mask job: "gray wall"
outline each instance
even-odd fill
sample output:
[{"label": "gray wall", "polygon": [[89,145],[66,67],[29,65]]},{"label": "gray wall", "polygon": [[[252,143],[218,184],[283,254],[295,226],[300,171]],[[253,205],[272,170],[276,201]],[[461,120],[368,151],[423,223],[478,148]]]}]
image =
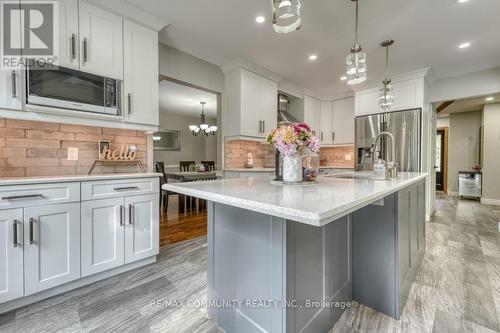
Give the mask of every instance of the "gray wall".
[{"label": "gray wall", "polygon": [[472,112],[456,113],[450,115],[449,139],[448,164],[448,192],[455,195],[458,190],[458,171],[462,171],[472,170],[472,166],[479,164],[479,130],[482,124],[482,114],[479,110]]},{"label": "gray wall", "polygon": [[483,176],[483,192],[482,197],[491,201],[486,203],[500,205],[500,181],[499,177],[500,163],[500,103],[495,104],[489,104],[484,106],[483,116],[484,120],[484,141]]},{"label": "gray wall", "polygon": [[[181,151],[154,151],[154,162],[160,161],[164,162],[166,166],[171,165],[177,165],[172,169],[178,169],[179,161],[184,160],[194,160],[197,164],[202,160],[216,160],[217,154],[217,140],[216,136],[205,137],[204,135],[193,136],[189,130],[188,126],[192,124],[199,124],[201,118],[197,117],[186,117],[175,114],[171,114],[164,110],[160,110],[160,129],[180,130],[181,147]],[[209,125],[215,125],[216,121],[215,119],[206,118]]]},{"label": "gray wall", "polygon": [[[212,64],[194,56],[186,53],[164,44],[159,43],[159,70],[160,74],[177,80],[220,93],[220,97],[218,101],[217,123],[218,129],[218,133],[215,139],[217,142],[217,163],[221,168],[223,157],[223,145],[222,134],[224,130],[222,122],[223,116],[223,100],[225,81],[224,74],[219,66]],[[160,119],[160,127],[162,126]]]}]

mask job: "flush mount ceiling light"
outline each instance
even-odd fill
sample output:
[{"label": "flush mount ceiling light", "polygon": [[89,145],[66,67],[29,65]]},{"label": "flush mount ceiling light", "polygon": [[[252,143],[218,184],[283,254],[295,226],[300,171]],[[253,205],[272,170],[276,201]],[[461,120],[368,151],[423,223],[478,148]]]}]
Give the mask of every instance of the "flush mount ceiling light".
[{"label": "flush mount ceiling light", "polygon": [[317,60],[318,56],[314,54],[313,54],[309,56],[309,60],[313,61],[316,60]]},{"label": "flush mount ceiling light", "polygon": [[358,0],[350,0],[354,2],[356,6],[355,25],[355,34],[354,45],[351,49],[351,53],[347,56],[346,61],[347,67],[346,72],[348,80],[348,84],[352,85],[360,83],[366,81],[366,54],[362,52],[362,48],[358,41],[358,13],[359,11]]},{"label": "flush mount ceiling light", "polygon": [[271,0],[272,4],[273,14],[273,30],[278,33],[289,33],[300,29],[302,21],[301,20],[301,4],[299,0]]},{"label": "flush mount ceiling light", "polygon": [[385,72],[385,78],[383,82],[383,86],[380,91],[379,102],[381,109],[385,111],[389,110],[391,106],[394,102],[394,93],[392,85],[388,73],[389,51],[389,47],[395,42],[392,40],[385,40],[380,45],[386,49],[386,56],[385,65],[386,63]]},{"label": "flush mount ceiling light", "polygon": [[257,16],[255,20],[257,23],[264,23],[266,19],[265,18],[264,16]]},{"label": "flush mount ceiling light", "polygon": [[494,99],[494,97],[490,97],[492,96],[488,97],[484,100],[489,101],[493,101]]},{"label": "flush mount ceiling light", "polygon": [[205,118],[204,109],[206,102],[200,102],[200,103],[202,107],[201,119],[201,123],[198,127],[198,125],[189,125],[189,128],[191,132],[194,136],[196,136],[201,133],[205,134],[205,136],[211,135],[215,135],[217,131],[217,126],[209,126],[206,122]]},{"label": "flush mount ceiling light", "polygon": [[341,75],[340,80],[343,81],[347,80],[347,76],[342,76]]},{"label": "flush mount ceiling light", "polygon": [[464,49],[470,47],[471,45],[471,43],[469,42],[465,42],[460,44],[459,44],[458,48],[460,49]]}]

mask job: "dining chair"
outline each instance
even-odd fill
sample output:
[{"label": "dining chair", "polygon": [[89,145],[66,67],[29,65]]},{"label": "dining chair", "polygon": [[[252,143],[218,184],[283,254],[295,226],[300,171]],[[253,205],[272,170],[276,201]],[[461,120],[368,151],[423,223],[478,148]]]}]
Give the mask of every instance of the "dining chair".
[{"label": "dining chair", "polygon": [[207,171],[215,171],[215,161],[201,161],[201,163],[204,167],[204,170]]},{"label": "dining chair", "polygon": [[186,172],[193,171],[192,169],[193,167],[195,168],[196,166],[195,161],[180,161],[179,164],[181,173],[182,172]]},{"label": "dining chair", "polygon": [[157,173],[161,173],[163,175],[160,179],[160,188],[161,192],[160,199],[160,207],[162,207],[166,212],[168,209],[169,196],[178,194],[176,193],[168,190],[164,190],[162,187],[163,184],[168,183],[168,180],[166,176],[165,171],[164,162],[156,162],[155,165],[155,169]]}]

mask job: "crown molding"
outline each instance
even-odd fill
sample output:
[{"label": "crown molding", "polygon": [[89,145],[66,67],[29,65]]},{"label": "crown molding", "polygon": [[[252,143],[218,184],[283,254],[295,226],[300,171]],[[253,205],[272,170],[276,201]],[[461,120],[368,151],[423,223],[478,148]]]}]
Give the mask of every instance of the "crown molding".
[{"label": "crown molding", "polygon": [[170,24],[170,22],[162,19],[147,12],[130,3],[126,0],[108,0],[104,1],[100,0],[83,0],[83,1],[111,12],[142,25],[152,29],[156,31],[159,31]]},{"label": "crown molding", "polygon": [[253,72],[270,80],[276,82],[282,81],[282,78],[276,74],[272,72],[253,63],[247,61],[241,58],[235,58],[227,63],[220,66],[220,67],[225,74],[237,69],[244,69]]}]

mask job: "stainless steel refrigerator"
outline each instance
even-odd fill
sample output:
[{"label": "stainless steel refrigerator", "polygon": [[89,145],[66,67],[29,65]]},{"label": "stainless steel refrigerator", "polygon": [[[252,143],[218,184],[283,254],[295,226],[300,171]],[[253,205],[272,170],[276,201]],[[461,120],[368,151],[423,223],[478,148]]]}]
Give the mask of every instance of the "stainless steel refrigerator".
[{"label": "stainless steel refrigerator", "polygon": [[[422,113],[420,109],[399,111],[356,117],[355,122],[355,143],[356,165],[355,167],[357,171],[369,171],[373,170],[373,160],[380,156],[386,161],[396,161],[398,164],[398,170],[408,172],[417,171],[421,171],[421,133]],[[376,152],[372,154],[371,149],[375,141],[377,135],[383,131],[392,133],[395,139],[396,151],[395,160],[391,155],[391,146],[390,139],[386,136],[382,136]]]}]

